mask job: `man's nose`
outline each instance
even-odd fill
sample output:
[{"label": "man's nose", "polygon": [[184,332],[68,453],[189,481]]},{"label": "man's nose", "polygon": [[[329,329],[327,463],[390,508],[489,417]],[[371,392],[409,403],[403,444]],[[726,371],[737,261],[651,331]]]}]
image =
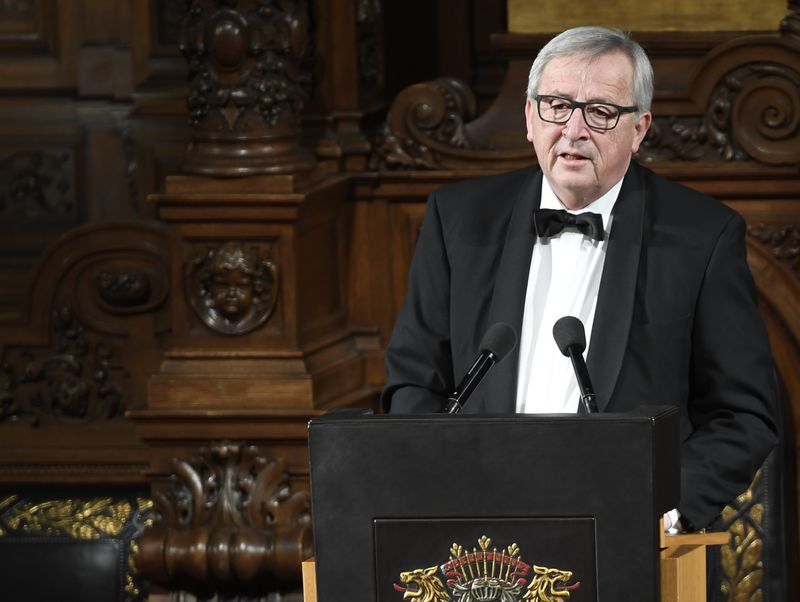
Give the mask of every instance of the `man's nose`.
[{"label": "man's nose", "polygon": [[566,138],[572,140],[577,140],[583,138],[588,137],[588,127],[585,121],[582,110],[576,107],[568,120],[564,125],[563,133]]}]

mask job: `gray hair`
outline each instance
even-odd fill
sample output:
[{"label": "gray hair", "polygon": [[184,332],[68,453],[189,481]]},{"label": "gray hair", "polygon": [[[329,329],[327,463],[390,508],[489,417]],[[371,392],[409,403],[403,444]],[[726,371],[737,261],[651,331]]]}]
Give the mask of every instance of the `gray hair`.
[{"label": "gray hair", "polygon": [[630,59],[633,66],[633,102],[638,108],[639,113],[649,111],[653,97],[654,79],[652,66],[642,47],[627,34],[619,30],[601,27],[577,27],[563,32],[546,44],[538,54],[531,67],[528,82],[527,95],[532,100],[538,92],[538,88],[544,68],[551,59],[558,57],[572,55],[586,55],[590,60],[612,52],[622,52]]}]

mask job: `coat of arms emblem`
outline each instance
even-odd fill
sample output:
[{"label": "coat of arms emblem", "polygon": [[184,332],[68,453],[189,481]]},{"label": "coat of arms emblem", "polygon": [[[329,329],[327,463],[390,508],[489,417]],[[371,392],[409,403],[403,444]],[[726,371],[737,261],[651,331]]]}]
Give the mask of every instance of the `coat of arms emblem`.
[{"label": "coat of arms emblem", "polygon": [[407,571],[400,573],[400,584],[393,584],[396,591],[403,592],[403,600],[414,602],[565,602],[580,585],[580,581],[571,582],[573,575],[571,571],[531,565],[522,561],[520,549],[513,543],[504,549],[498,550],[484,534],[478,541],[479,549],[474,547],[470,551],[455,542],[451,547],[449,560],[441,565]]}]

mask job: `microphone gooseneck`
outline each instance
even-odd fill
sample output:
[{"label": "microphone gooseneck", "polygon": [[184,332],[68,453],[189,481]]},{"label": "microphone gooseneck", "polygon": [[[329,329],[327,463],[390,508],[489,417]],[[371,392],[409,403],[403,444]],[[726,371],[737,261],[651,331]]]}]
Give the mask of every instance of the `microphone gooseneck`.
[{"label": "microphone gooseneck", "polygon": [[480,345],[479,354],[470,368],[449,397],[443,412],[452,414],[460,412],[464,404],[492,366],[501,361],[510,353],[516,344],[516,335],[512,327],[504,323],[495,323],[486,331]]},{"label": "microphone gooseneck", "polygon": [[582,406],[587,413],[594,413],[598,412],[594,390],[592,386],[587,367],[583,357],[583,352],[586,347],[586,342],[584,325],[578,318],[571,316],[565,316],[556,321],[553,328],[553,335],[557,345],[562,354],[570,358],[579,386]]}]

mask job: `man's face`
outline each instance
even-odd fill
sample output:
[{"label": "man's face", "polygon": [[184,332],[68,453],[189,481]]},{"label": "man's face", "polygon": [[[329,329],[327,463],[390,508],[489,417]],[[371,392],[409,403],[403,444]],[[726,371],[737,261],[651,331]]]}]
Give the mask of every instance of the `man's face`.
[{"label": "man's face", "polygon": [[[586,124],[580,109],[576,109],[566,124],[555,124],[542,121],[538,114],[536,102],[529,99],[526,104],[527,139],[533,143],[539,164],[551,187],[561,202],[570,209],[581,209],[604,194],[624,176],[632,154],[636,152],[648,129],[652,118],[650,113],[622,113],[616,128],[605,131],[592,130]],[[584,55],[573,55],[557,57],[548,62],[543,71],[537,94],[563,96],[574,100],[605,102],[623,106],[633,105],[632,89],[633,67],[628,57],[617,51],[590,60]]]}]

